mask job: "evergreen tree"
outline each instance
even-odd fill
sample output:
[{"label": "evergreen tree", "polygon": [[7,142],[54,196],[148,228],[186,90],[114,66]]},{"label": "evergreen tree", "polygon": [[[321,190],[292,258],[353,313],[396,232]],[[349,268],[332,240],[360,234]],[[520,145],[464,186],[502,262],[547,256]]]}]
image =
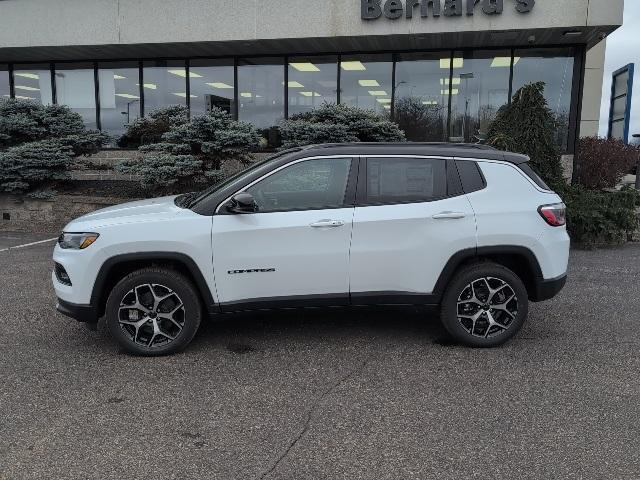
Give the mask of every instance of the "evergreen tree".
[{"label": "evergreen tree", "polygon": [[553,115],[547,104],[543,94],[545,86],[544,82],[537,82],[523,87],[516,92],[510,105],[506,105],[500,109],[494,121],[489,129],[487,143],[497,148],[527,155],[531,158],[531,161],[543,178],[550,184],[558,184],[562,182],[562,169],[559,156],[559,152],[554,141],[555,123]]}]

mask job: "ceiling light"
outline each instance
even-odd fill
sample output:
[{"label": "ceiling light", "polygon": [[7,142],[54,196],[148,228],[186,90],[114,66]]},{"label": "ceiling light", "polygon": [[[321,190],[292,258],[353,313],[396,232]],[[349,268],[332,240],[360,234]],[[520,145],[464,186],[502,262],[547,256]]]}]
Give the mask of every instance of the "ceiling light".
[{"label": "ceiling light", "polygon": [[[450,79],[448,78],[443,78],[441,79],[440,80],[440,84],[448,86],[450,83]],[[452,80],[452,84],[455,85],[460,85],[461,81],[461,78],[459,77],[454,77]]]},{"label": "ceiling light", "polygon": [[320,71],[320,69],[312,63],[308,62],[292,62],[288,64],[297,70],[303,72],[315,72]]},{"label": "ceiling light", "polygon": [[[167,72],[181,77],[186,78],[186,70],[184,69],[175,69],[171,70],[167,70],[169,71]],[[194,72],[190,71],[189,73],[189,77],[192,78],[202,78],[202,75],[198,74]]]},{"label": "ceiling light", "polygon": [[[288,87],[291,88],[304,88],[304,85],[296,81],[289,81],[288,83]],[[282,85],[284,85],[284,82],[282,82]]]},{"label": "ceiling light", "polygon": [[[186,92],[177,92],[171,94],[181,97],[186,98],[187,96]],[[191,98],[197,98],[197,96],[192,94],[188,96]]]},{"label": "ceiling light", "polygon": [[422,101],[422,104],[425,105],[438,105],[439,103],[438,101],[434,100],[430,100],[426,101]]},{"label": "ceiling light", "polygon": [[117,74],[114,74],[113,76],[114,80],[118,80],[125,79],[127,78],[124,76],[122,76]]},{"label": "ceiling light", "polygon": [[207,82],[206,85],[208,85],[214,88],[223,89],[231,89],[235,88],[231,85],[221,82]]},{"label": "ceiling light", "polygon": [[40,89],[38,88],[26,86],[19,85],[15,85],[15,89],[18,89],[28,91],[39,91]]},{"label": "ceiling light", "polygon": [[366,67],[359,61],[345,61],[341,62],[341,68],[346,71],[362,71],[366,70]]},{"label": "ceiling light", "polygon": [[378,102],[382,104],[387,104],[391,103],[391,99],[385,98],[380,98],[382,99],[377,99]]},{"label": "ceiling light", "polygon": [[298,92],[302,95],[306,97],[318,97],[322,96],[322,95],[316,92],[306,91],[302,92]]},{"label": "ceiling light", "polygon": [[387,92],[382,90],[370,90],[368,93],[373,96],[388,96]]},{"label": "ceiling light", "polygon": [[[143,88],[154,90],[158,89],[157,88],[157,85],[152,83],[144,83],[143,86]],[[140,84],[138,83],[135,85],[139,86]]]},{"label": "ceiling light", "polygon": [[239,96],[246,98],[251,98],[253,96],[251,92],[243,92],[239,94],[241,95]]},{"label": "ceiling light", "polygon": [[385,105],[383,106],[385,109],[389,109],[390,111],[391,107],[390,105]]},{"label": "ceiling light", "polygon": [[38,80],[39,79],[39,75],[37,74],[26,72],[14,72],[14,75],[26,78],[34,79]]},{"label": "ceiling light", "polygon": [[[459,93],[459,89],[452,89],[451,92],[452,95],[458,95]],[[444,95],[449,95],[449,90],[441,90],[441,94]]]},{"label": "ceiling light", "polygon": [[17,99],[28,100],[35,100],[35,98],[33,97],[23,96],[17,95],[13,98]]},{"label": "ceiling light", "polygon": [[374,80],[359,80],[359,85],[363,87],[379,87],[380,85],[378,81]]},{"label": "ceiling light", "polygon": [[139,99],[140,97],[138,96],[126,93],[116,93],[115,96],[116,96],[127,99]]},{"label": "ceiling light", "polygon": [[[451,65],[451,59],[447,58],[445,59],[441,59],[440,62],[440,68],[445,69],[450,69]],[[464,59],[462,58],[453,58],[453,68],[462,68],[464,64]]]},{"label": "ceiling light", "polygon": [[[510,67],[511,65],[511,57],[495,57],[491,63],[491,67],[495,68],[498,67]],[[515,60],[514,63],[515,65]]]}]

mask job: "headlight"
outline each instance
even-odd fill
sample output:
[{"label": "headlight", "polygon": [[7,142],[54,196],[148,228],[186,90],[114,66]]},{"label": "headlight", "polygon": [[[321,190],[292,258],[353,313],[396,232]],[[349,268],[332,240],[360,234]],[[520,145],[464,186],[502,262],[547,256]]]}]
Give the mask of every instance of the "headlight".
[{"label": "headlight", "polygon": [[61,249],[84,249],[88,247],[94,243],[98,238],[100,234],[94,233],[62,233],[58,239],[58,243]]}]

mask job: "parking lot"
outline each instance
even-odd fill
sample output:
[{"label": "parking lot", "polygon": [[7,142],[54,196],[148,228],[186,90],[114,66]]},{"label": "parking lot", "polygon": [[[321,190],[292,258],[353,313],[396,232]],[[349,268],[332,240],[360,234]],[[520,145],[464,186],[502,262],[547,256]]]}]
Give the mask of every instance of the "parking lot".
[{"label": "parking lot", "polygon": [[451,344],[436,319],[414,309],[293,311],[226,316],[220,323],[205,323],[187,352],[167,358],[137,358],[122,353],[101,326],[96,333],[56,313],[50,278],[52,242],[14,250],[1,250],[52,236],[0,233],[0,479],[121,479],[125,478],[194,479],[432,479],[502,478],[507,479],[636,479],[640,477],[640,245],[593,251],[573,251],[568,286],[557,299],[532,306],[529,321],[519,336],[504,348],[476,351]]}]

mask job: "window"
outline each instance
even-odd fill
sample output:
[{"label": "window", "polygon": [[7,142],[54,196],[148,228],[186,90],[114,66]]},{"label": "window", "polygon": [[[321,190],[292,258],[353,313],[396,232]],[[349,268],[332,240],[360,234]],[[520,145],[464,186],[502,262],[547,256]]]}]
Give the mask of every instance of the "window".
[{"label": "window", "polygon": [[5,99],[10,97],[10,91],[9,74],[7,65],[0,64],[0,99]]},{"label": "window", "polygon": [[346,104],[374,110],[380,113],[386,113],[390,111],[393,85],[392,84],[392,67],[393,63],[390,55],[367,55],[365,56],[343,56],[341,60],[341,81],[340,85],[341,93],[340,102]]},{"label": "window", "polygon": [[25,65],[15,64],[13,73],[15,88],[15,97],[21,99],[28,99],[47,105],[52,104],[52,93],[51,72],[50,65],[46,64],[41,64]]},{"label": "window", "polygon": [[278,121],[284,118],[284,58],[263,59],[244,59],[239,61],[238,71],[239,119],[251,123],[258,128],[265,129],[276,125]]},{"label": "window", "polygon": [[513,92],[528,84],[540,81],[545,82],[544,95],[557,123],[555,139],[557,144],[563,151],[567,151],[568,133],[572,91],[574,60],[574,54],[572,49],[538,49],[534,50],[515,51],[513,81]]},{"label": "window", "polygon": [[397,203],[413,203],[426,202],[446,196],[446,161],[439,159],[405,158],[368,158],[367,163],[367,203],[372,204]]},{"label": "window", "polygon": [[[410,141],[445,141],[447,137],[446,132],[448,109],[451,55],[449,51],[444,53],[404,55],[399,56],[396,66],[396,86],[394,116],[395,120]],[[458,89],[458,79],[453,84]]]},{"label": "window", "polygon": [[214,107],[220,108],[230,114],[235,115],[234,89],[234,71],[233,60],[194,60],[190,62],[190,71],[189,75],[191,100],[190,101],[191,115],[200,115],[209,112]]},{"label": "window", "polygon": [[289,116],[309,111],[325,103],[337,103],[337,57],[289,57],[288,72],[288,110]]},{"label": "window", "polygon": [[186,70],[184,61],[144,61],[143,78],[144,106],[145,114],[166,106],[179,105],[187,106],[187,85]]},{"label": "window", "polygon": [[56,64],[55,72],[56,86],[56,98],[58,104],[67,105],[75,112],[81,115],[86,126],[90,129],[97,129],[96,110],[96,94],[93,64],[89,63],[78,63],[76,64]]},{"label": "window", "polygon": [[338,208],[344,206],[345,198],[351,163],[350,158],[333,158],[329,159],[306,160],[287,167],[275,173],[258,183],[247,189],[248,193],[252,194],[261,212],[331,208]]},{"label": "window", "polygon": [[114,136],[119,136],[123,134],[128,126],[140,116],[141,100],[139,82],[139,70],[137,62],[115,63],[99,63],[99,72],[100,110],[101,126],[102,130]]},{"label": "window", "polygon": [[500,108],[508,103],[511,60],[511,51],[476,51],[463,54],[456,51],[453,60],[453,76],[451,80],[452,109],[451,116],[451,131],[449,140],[453,142],[468,142],[475,143],[486,138],[488,131]]}]

